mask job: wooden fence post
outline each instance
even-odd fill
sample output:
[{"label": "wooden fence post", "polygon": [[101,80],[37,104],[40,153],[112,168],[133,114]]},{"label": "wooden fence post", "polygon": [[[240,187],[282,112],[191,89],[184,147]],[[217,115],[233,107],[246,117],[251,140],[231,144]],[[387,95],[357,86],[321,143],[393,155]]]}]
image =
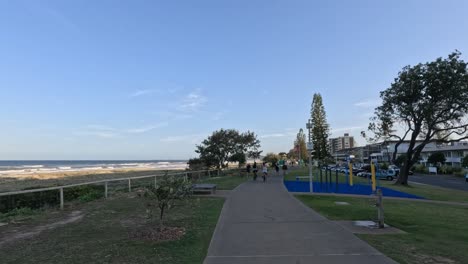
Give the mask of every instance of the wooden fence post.
[{"label": "wooden fence post", "polygon": [[105,185],[105,198],[108,198],[108,183],[106,180],[104,187]]},{"label": "wooden fence post", "polygon": [[64,208],[64,197],[63,188],[60,188],[60,209],[63,210]]},{"label": "wooden fence post", "polygon": [[157,176],[155,176],[154,181],[154,187],[157,188]]},{"label": "wooden fence post", "polygon": [[131,180],[129,177],[128,182],[128,187],[130,193],[131,191]]}]

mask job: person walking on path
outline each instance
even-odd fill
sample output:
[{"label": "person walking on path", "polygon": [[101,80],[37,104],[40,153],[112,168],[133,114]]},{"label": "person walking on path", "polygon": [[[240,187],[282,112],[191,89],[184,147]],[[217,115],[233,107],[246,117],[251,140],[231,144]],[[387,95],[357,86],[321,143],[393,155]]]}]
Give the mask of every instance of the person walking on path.
[{"label": "person walking on path", "polygon": [[258,169],[257,170],[257,165],[255,161],[252,167],[253,173],[253,180],[256,181]]},{"label": "person walking on path", "polygon": [[246,167],[247,178],[248,177],[249,177],[251,169],[251,166],[249,162]]},{"label": "person walking on path", "polygon": [[282,167],[283,172],[283,176],[286,176],[287,172],[287,168],[288,170],[287,165],[285,162]]},{"label": "person walking on path", "polygon": [[263,182],[267,181],[266,180],[266,176],[267,178],[268,172],[267,163],[265,162],[264,161],[262,169],[263,175],[262,174]]},{"label": "person walking on path", "polygon": [[279,167],[278,163],[275,163],[275,167],[276,175],[279,176]]}]

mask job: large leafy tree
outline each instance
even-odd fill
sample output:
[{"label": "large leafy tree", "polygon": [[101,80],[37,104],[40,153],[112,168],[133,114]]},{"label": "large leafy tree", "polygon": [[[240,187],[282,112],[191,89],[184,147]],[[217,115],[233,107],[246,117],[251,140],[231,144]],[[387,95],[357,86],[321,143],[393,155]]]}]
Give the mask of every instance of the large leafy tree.
[{"label": "large leafy tree", "polygon": [[428,162],[435,165],[444,163],[446,160],[445,155],[441,152],[434,152],[436,153],[432,153],[428,158]]},{"label": "large leafy tree", "polygon": [[321,161],[329,156],[328,146],[329,126],[326,119],[326,114],[321,95],[317,93],[313,95],[313,100],[311,110],[312,132],[312,140],[314,147],[314,157]]},{"label": "large leafy tree", "polygon": [[280,159],[279,155],[271,152],[269,153],[267,153],[263,159],[263,161],[268,163],[272,165],[277,164]]},{"label": "large leafy tree", "polygon": [[199,153],[201,161],[208,167],[212,167],[214,166],[218,168],[225,167],[228,161],[232,161],[245,162],[245,155],[258,157],[261,152],[257,150],[260,148],[260,142],[255,134],[255,133],[249,131],[242,133],[234,129],[221,129],[216,131],[199,145],[196,146],[195,152]]},{"label": "large leafy tree", "polygon": [[404,67],[389,88],[381,92],[382,105],[376,108],[375,115],[371,120],[369,128],[374,134],[376,138],[393,139],[397,140],[393,154],[393,161],[395,159],[399,145],[405,140],[409,140],[409,144],[402,169],[396,184],[407,185],[409,169],[418,161],[422,149],[432,140],[437,140],[443,142],[452,142],[468,138],[468,124],[467,120],[468,110],[468,76],[467,63],[460,59],[461,52],[456,51],[444,59],[439,58],[432,62]]},{"label": "large leafy tree", "polygon": [[294,145],[294,151],[298,154],[294,156],[296,157],[299,159],[307,159],[307,151],[306,140],[306,136],[304,133],[302,128],[301,128],[298,133],[295,140]]}]

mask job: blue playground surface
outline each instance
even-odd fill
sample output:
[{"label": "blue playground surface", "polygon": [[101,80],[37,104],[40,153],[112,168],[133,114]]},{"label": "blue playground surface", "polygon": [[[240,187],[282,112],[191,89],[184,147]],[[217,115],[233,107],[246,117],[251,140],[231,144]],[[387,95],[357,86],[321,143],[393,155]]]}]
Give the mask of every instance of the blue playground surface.
[{"label": "blue playground surface", "polygon": [[[342,183],[337,184],[333,183],[327,183],[313,182],[313,193],[333,193],[348,194],[365,195],[369,195],[373,194],[371,185],[356,184],[349,186],[348,184]],[[309,181],[284,181],[284,185],[285,185],[289,192],[310,192]],[[382,190],[383,196],[392,197],[410,198],[417,199],[424,199],[426,198],[394,190],[389,188],[383,187],[376,187]]]}]

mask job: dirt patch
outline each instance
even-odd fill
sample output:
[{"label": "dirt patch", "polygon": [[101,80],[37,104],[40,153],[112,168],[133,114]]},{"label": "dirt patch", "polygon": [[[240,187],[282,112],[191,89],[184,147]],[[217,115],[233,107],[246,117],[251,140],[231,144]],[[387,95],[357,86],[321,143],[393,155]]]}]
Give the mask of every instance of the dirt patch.
[{"label": "dirt patch", "polygon": [[179,240],[184,236],[186,231],[185,228],[179,227],[174,227],[154,228],[150,228],[146,227],[148,228],[138,230],[132,233],[130,236],[132,239],[158,242],[171,241]]},{"label": "dirt patch", "polygon": [[415,257],[417,257],[420,261],[420,263],[429,264],[452,264],[457,262],[453,260],[445,257],[439,256],[432,256],[421,254],[416,254]]},{"label": "dirt patch", "polygon": [[28,230],[19,231],[15,231],[6,234],[0,238],[0,246],[6,243],[12,242],[18,240],[32,237],[44,231],[54,229],[58,227],[62,226],[78,221],[82,219],[84,215],[81,211],[72,211],[65,219],[51,223],[43,225],[36,226]]}]

